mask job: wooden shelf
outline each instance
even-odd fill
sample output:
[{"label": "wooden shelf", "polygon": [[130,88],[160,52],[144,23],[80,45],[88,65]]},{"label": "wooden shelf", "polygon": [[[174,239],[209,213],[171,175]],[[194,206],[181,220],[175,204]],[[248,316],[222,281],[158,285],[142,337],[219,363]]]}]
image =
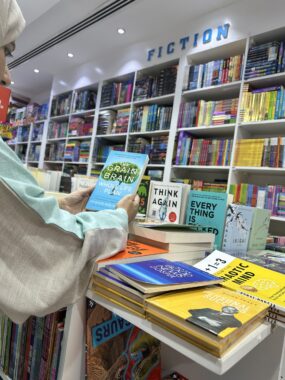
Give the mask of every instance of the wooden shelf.
[{"label": "wooden shelf", "polygon": [[51,116],[50,119],[51,121],[56,120],[65,119],[69,118],[70,114],[64,114],[66,115]]},{"label": "wooden shelf", "polygon": [[[83,116],[85,115],[90,117],[94,117],[95,109],[90,109],[92,110],[87,110],[77,111],[71,112],[70,115],[72,117],[79,116]],[[93,113],[93,115],[90,115],[90,113]]]},{"label": "wooden shelf", "polygon": [[130,132],[129,135],[130,136],[150,136],[162,135],[169,134],[169,129],[165,130],[161,130],[151,131]]},{"label": "wooden shelf", "polygon": [[281,72],[283,73],[279,73],[265,76],[248,79],[246,79],[245,78],[244,83],[248,83],[252,85],[258,85],[258,87],[265,87],[268,85],[280,85],[285,83],[285,72]]},{"label": "wooden shelf", "polygon": [[111,141],[120,141],[122,142],[126,140],[127,134],[128,133],[120,133],[116,134],[112,134],[98,135],[94,136],[97,138],[104,139]]},{"label": "wooden shelf", "polygon": [[133,314],[105,299],[96,295],[92,292],[88,291],[86,296],[105,307],[111,311],[132,323],[180,353],[216,374],[221,375],[232,367],[241,359],[245,356],[271,333],[271,325],[266,323],[261,325],[252,332],[247,335],[237,346],[235,346],[221,358],[217,358],[202,350],[179,338],[175,335],[163,329],[159,326],[147,320]]},{"label": "wooden shelf", "polygon": [[60,140],[65,140],[68,138],[66,137],[62,137],[58,138],[49,138],[47,139],[47,143],[51,142],[62,141]]},{"label": "wooden shelf", "polygon": [[67,140],[78,140],[91,139],[92,137],[92,135],[88,135],[84,136],[69,136],[68,135]]},{"label": "wooden shelf", "polygon": [[64,161],[64,164],[80,165],[88,165],[88,162],[79,162],[81,161],[77,162],[69,161]]},{"label": "wooden shelf", "polygon": [[50,160],[44,160],[44,163],[51,164],[64,164],[64,161],[51,161],[53,160],[49,161]]},{"label": "wooden shelf", "polygon": [[276,216],[272,216],[271,215],[270,220],[280,222],[285,222],[285,217]]}]

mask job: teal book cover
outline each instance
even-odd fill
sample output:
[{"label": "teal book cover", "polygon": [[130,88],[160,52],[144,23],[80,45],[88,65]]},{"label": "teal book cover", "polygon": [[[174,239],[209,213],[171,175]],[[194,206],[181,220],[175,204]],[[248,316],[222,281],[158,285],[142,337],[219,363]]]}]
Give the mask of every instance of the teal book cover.
[{"label": "teal book cover", "polygon": [[202,191],[190,190],[189,195],[188,202],[186,212],[186,224],[197,225],[203,228],[204,232],[215,233],[215,240],[214,244],[216,249],[220,249],[222,245],[222,241],[227,207],[228,197],[227,193],[210,192]]},{"label": "teal book cover", "polygon": [[235,204],[230,204],[228,208],[227,213],[223,241],[222,250],[227,253],[235,255],[238,255],[246,253],[248,245],[250,235],[251,231],[252,223],[255,208],[247,206]]},{"label": "teal book cover", "polygon": [[129,194],[136,194],[141,179],[144,173],[148,160],[148,155],[144,154],[117,151],[113,150],[110,153],[97,181],[95,188],[88,201],[86,207],[87,210],[96,211],[111,209],[115,209],[116,205],[120,199]]}]

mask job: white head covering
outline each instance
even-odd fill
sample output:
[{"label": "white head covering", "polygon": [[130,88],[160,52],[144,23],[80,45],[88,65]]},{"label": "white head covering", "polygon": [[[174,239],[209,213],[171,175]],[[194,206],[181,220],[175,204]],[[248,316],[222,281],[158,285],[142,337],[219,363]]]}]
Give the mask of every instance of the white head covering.
[{"label": "white head covering", "polygon": [[25,27],[25,21],[23,17],[22,13],[16,1],[17,0],[0,0],[0,47],[6,46],[8,44],[15,41],[16,39]]}]

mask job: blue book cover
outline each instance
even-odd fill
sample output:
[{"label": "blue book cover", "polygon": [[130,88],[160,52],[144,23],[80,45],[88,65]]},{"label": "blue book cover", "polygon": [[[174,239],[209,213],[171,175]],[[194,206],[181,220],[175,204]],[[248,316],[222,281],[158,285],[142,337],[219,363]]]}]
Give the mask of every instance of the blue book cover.
[{"label": "blue book cover", "polygon": [[190,190],[189,195],[188,202],[186,210],[186,224],[194,225],[198,225],[203,227],[205,232],[215,233],[215,245],[216,249],[220,249],[222,244],[223,233],[227,208],[228,194],[224,193]]},{"label": "blue book cover", "polygon": [[139,288],[139,284],[137,282],[145,284],[146,286],[151,285],[155,285],[162,286],[161,292],[165,290],[165,286],[171,286],[176,285],[175,289],[178,289],[180,285],[188,285],[201,286],[201,283],[216,283],[222,281],[218,277],[214,276],[185,263],[176,261],[172,261],[164,259],[157,259],[155,260],[150,260],[125,264],[119,264],[107,266],[111,271],[116,274],[124,280],[129,282],[132,285]]},{"label": "blue book cover", "polygon": [[116,205],[120,199],[129,194],[136,194],[141,179],[144,173],[148,160],[148,155],[144,154],[118,151],[112,150],[109,154],[106,162],[100,173],[100,175],[95,187],[87,203],[86,210],[97,211],[108,209],[115,209]]}]

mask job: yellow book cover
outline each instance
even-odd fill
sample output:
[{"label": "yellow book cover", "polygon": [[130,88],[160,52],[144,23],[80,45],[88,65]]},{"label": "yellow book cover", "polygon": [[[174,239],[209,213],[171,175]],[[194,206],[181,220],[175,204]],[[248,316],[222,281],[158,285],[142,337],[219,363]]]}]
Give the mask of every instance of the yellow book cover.
[{"label": "yellow book cover", "polygon": [[238,258],[216,250],[207,257],[195,265],[195,267],[220,277],[224,279],[222,286],[245,294],[256,299],[275,305],[278,310],[285,311],[285,275],[252,263],[240,258]]},{"label": "yellow book cover", "polygon": [[[147,312],[155,312],[157,316],[159,315],[162,320],[171,318],[176,325],[179,326],[182,331],[191,333],[192,329],[198,333],[204,331],[222,339],[226,338],[251,321],[256,319],[260,316],[264,317],[268,308],[266,304],[225,288],[217,286],[211,286],[192,290],[177,292],[166,293],[162,295],[151,298],[146,301],[147,307]],[[196,326],[200,330],[195,330]]]}]

